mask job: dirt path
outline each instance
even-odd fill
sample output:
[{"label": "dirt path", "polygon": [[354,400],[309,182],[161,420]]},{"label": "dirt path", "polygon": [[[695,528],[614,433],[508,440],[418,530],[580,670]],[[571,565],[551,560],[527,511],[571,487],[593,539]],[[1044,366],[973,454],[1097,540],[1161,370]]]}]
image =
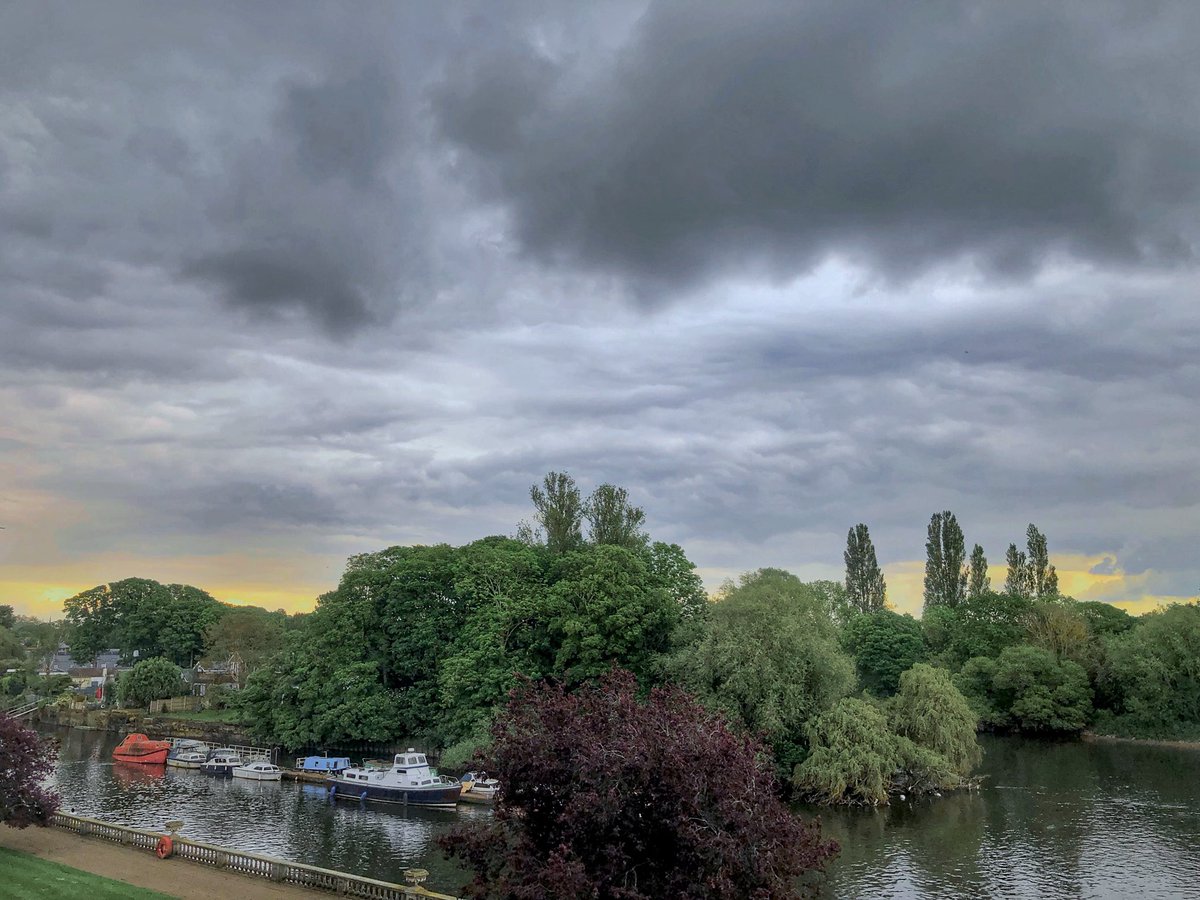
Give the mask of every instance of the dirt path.
[{"label": "dirt path", "polygon": [[180,859],[159,860],[153,853],[124,846],[100,839],[80,836],[54,827],[15,829],[0,825],[0,845],[92,873],[190,900],[320,900],[324,893],[294,886],[279,885],[261,879],[224,872]]}]

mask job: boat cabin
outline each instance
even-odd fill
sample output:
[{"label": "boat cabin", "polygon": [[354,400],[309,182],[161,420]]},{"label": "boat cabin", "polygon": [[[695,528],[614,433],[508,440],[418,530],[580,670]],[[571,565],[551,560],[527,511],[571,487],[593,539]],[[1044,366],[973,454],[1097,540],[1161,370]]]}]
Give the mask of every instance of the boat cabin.
[{"label": "boat cabin", "polygon": [[311,772],[320,772],[337,773],[351,766],[349,758],[343,757],[314,756],[296,758],[296,768],[302,771]]},{"label": "boat cabin", "polygon": [[356,767],[345,770],[340,774],[343,779],[353,782],[383,782],[389,786],[400,787],[422,787],[443,784],[450,781],[432,773],[425,754],[416,752],[413,748],[409,748],[405,753],[395,754],[391,768],[380,768]]}]

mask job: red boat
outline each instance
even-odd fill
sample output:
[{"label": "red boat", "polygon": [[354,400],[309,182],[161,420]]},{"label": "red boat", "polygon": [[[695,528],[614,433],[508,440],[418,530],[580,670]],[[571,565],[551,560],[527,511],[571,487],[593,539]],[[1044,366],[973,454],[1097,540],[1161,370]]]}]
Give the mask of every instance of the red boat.
[{"label": "red boat", "polygon": [[152,741],[145,734],[133,733],[126,736],[119,746],[113,750],[113,759],[123,762],[131,763],[163,765],[166,761],[171,746],[169,741]]}]

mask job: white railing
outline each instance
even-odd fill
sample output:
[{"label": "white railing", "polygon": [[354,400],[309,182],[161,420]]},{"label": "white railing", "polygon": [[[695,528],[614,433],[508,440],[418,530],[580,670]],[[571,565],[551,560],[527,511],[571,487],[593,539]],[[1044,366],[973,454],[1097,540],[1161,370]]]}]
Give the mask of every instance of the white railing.
[{"label": "white railing", "polygon": [[[258,854],[220,847],[172,835],[174,857],[251,876],[334,892],[341,896],[382,900],[413,900],[420,897],[429,900],[456,900],[453,896],[436,893],[416,885],[399,885]],[[153,851],[165,834],[138,829],[65,813],[55,813],[51,818],[51,824],[87,836],[97,837],[137,848]]]},{"label": "white railing", "polygon": [[38,708],[38,702],[33,702],[15,706],[3,711],[2,714],[13,718],[21,718],[32,713]]}]

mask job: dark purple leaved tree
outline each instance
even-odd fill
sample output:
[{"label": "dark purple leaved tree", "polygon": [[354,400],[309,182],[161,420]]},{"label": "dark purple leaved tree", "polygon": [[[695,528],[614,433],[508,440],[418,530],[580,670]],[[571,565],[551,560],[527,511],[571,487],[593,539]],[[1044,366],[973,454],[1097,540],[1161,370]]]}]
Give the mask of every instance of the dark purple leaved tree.
[{"label": "dark purple leaved tree", "polygon": [[508,705],[493,727],[493,744],[482,763],[503,785],[490,823],[462,825],[440,841],[449,856],[463,860],[475,877],[463,890],[473,898],[634,900],[750,898],[777,900],[814,895],[824,865],[837,851],[836,843],[822,840],[818,823],[797,818],[779,801],[772,762],[760,743],[730,730],[723,719],[677,688],[656,688],[640,703],[633,675],[617,669],[596,684],[568,692],[561,685],[524,682],[511,693]]},{"label": "dark purple leaved tree", "polygon": [[14,718],[0,714],[0,822],[16,828],[23,828],[32,824],[45,825],[59,806],[59,796],[43,786],[42,781],[53,769],[57,751],[35,731],[24,726]]}]

